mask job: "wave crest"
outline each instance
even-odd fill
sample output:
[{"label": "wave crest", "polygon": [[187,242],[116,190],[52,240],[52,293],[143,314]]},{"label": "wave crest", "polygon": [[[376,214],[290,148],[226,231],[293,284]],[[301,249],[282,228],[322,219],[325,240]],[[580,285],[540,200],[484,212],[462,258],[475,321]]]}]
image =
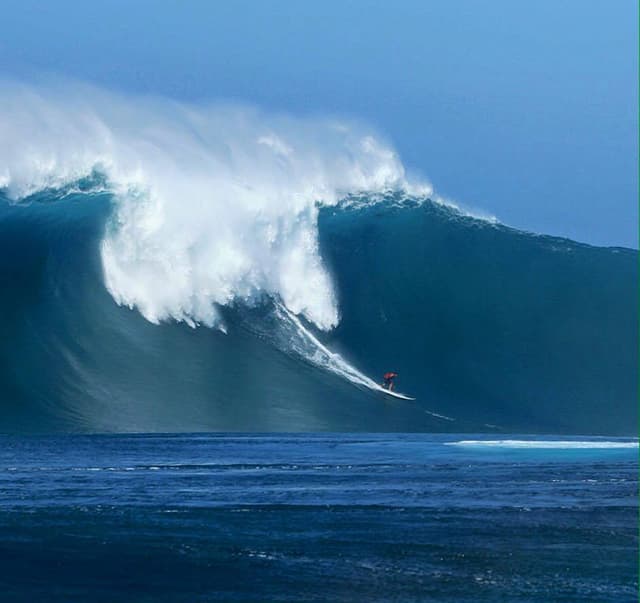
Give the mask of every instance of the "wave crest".
[{"label": "wave crest", "polygon": [[100,248],[106,287],[118,304],[137,308],[149,321],[175,320],[224,328],[217,307],[235,302],[256,303],[265,295],[280,299],[291,312],[303,316],[325,331],[335,326],[340,318],[334,286],[318,250],[318,207],[336,204],[346,193],[407,189],[425,195],[431,192],[429,185],[410,185],[397,153],[376,134],[360,125],[331,119],[303,118],[268,114],[252,108],[227,105],[192,106],[163,99],[117,95],[83,85],[54,86],[45,90],[8,83],[0,85],[0,134],[5,143],[0,154],[0,186],[16,201],[48,188],[62,188],[99,170],[115,194],[115,207]]}]

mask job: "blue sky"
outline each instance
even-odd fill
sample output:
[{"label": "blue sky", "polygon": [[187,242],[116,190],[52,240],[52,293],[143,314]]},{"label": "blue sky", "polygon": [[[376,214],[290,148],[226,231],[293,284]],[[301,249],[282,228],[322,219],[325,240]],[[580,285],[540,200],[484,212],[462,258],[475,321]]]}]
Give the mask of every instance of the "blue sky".
[{"label": "blue sky", "polygon": [[187,100],[236,99],[274,110],[298,113],[327,113],[363,119],[391,139],[407,167],[427,176],[439,193],[469,207],[486,210],[508,224],[533,231],[563,235],[590,243],[637,247],[638,155],[638,9],[635,0],[596,1],[582,0],[526,2],[518,0],[292,1],[68,1],[4,0],[0,44],[0,74],[30,80],[44,74],[60,74],[123,91],[155,93]]}]

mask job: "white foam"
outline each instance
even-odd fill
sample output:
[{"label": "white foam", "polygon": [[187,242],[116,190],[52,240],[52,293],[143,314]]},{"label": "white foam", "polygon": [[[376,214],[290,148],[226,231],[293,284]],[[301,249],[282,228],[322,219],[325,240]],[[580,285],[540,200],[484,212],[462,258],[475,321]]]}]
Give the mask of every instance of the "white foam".
[{"label": "white foam", "polygon": [[[287,333],[287,343],[290,351],[294,351],[312,363],[341,377],[354,384],[374,391],[378,391],[386,394],[386,390],[379,384],[358,370],[350,364],[339,354],[330,350],[302,324],[302,321],[284,306],[277,304],[276,311],[280,316],[283,324],[289,323],[293,328],[293,332]],[[437,418],[448,421],[455,421],[451,417],[428,410],[423,408],[425,413]]]},{"label": "white foam", "polygon": [[453,442],[447,442],[446,445],[469,447],[517,448],[546,449],[611,449],[638,448],[638,442],[620,441],[610,441],[594,440],[590,441],[562,440],[464,440]]},{"label": "white foam", "polygon": [[[155,323],[168,319],[223,328],[217,307],[239,301],[252,304],[265,295],[281,298],[287,309],[326,330],[336,326],[339,316],[334,286],[319,254],[317,224],[319,205],[335,205],[346,192],[412,189],[396,152],[374,132],[359,125],[327,119],[271,115],[251,108],[226,105],[186,105],[164,99],[118,95],[84,85],[68,84],[38,88],[0,82],[0,184],[16,201],[45,188],[66,186],[98,169],[104,173],[118,201],[101,245],[105,284],[117,303],[138,309],[148,320]],[[416,185],[422,194],[430,192],[428,185]]]}]

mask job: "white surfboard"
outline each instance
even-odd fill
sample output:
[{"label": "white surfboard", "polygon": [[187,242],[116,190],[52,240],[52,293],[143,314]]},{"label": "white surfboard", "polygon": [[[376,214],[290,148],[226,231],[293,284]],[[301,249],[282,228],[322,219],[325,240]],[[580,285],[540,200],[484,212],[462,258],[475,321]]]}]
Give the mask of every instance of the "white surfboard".
[{"label": "white surfboard", "polygon": [[396,398],[405,400],[414,401],[416,400],[416,398],[410,397],[400,393],[380,387],[380,391],[381,391],[385,394]]}]

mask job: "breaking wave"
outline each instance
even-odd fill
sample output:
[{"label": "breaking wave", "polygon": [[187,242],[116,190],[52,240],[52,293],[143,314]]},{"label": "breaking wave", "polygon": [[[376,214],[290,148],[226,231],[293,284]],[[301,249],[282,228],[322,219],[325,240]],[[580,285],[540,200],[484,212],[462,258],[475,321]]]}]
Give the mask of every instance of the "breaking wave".
[{"label": "breaking wave", "polygon": [[[333,119],[266,114],[253,108],[226,105],[192,106],[156,98],[131,98],[80,85],[53,86],[45,90],[4,82],[0,90],[0,281],[8,286],[0,301],[0,416],[7,431],[390,430],[522,431],[623,434],[636,432],[636,251],[621,249],[598,249],[566,240],[518,232],[490,219],[477,219],[435,196],[427,183],[410,181],[395,150],[376,132],[360,124]],[[417,398],[415,403],[390,398],[382,392],[377,377],[388,369],[399,372],[399,388]]]}]

